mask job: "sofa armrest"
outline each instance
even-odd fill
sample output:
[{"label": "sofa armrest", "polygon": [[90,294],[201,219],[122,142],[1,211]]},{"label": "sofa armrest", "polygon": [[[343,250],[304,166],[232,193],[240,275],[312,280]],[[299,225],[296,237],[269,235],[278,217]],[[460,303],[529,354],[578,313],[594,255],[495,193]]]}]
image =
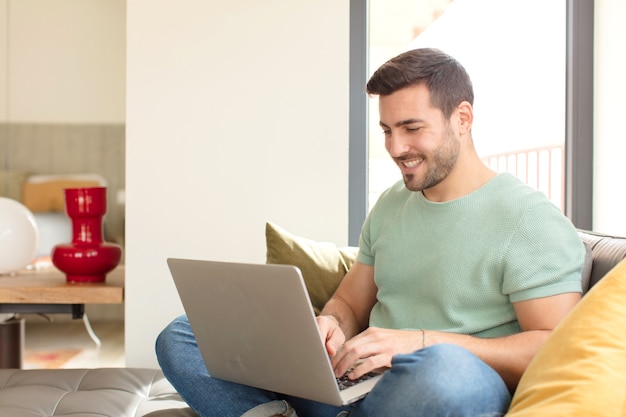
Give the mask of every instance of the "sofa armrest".
[{"label": "sofa armrest", "polygon": [[589,288],[593,286],[622,260],[626,257],[626,237],[615,236],[579,229],[578,233],[582,241],[586,243],[591,247],[593,263],[592,265]]}]

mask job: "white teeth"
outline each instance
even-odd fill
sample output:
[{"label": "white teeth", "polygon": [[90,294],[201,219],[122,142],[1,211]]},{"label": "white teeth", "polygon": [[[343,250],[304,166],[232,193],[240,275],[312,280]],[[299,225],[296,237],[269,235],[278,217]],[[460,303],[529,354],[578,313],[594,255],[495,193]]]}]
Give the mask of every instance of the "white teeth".
[{"label": "white teeth", "polygon": [[416,160],[408,161],[403,162],[403,165],[408,168],[412,168],[418,165],[421,161],[421,158],[420,160]]}]

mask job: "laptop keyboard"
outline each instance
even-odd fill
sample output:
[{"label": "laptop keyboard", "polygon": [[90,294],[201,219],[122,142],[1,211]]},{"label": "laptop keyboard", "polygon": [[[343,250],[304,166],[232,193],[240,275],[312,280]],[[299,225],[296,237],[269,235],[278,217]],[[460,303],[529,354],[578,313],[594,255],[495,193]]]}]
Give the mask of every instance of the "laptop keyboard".
[{"label": "laptop keyboard", "polygon": [[352,380],[348,378],[348,374],[352,371],[350,368],[342,377],[336,378],[340,391],[351,387],[359,383],[369,379],[380,374],[380,372],[373,371],[367,373],[356,379]]}]

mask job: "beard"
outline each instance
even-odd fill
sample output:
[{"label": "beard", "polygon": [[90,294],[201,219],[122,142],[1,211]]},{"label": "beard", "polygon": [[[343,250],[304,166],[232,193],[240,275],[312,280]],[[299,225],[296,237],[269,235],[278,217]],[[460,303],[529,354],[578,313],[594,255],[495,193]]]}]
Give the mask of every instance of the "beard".
[{"label": "beard", "polygon": [[[403,178],[406,188],[411,191],[420,192],[426,189],[432,188],[444,180],[450,173],[456,164],[459,156],[460,148],[459,140],[455,137],[451,128],[447,127],[442,137],[442,144],[433,153],[430,157],[423,155],[416,155],[423,159],[422,164],[426,165],[426,172],[421,178],[413,174],[403,174]],[[407,159],[406,157],[401,159]]]}]

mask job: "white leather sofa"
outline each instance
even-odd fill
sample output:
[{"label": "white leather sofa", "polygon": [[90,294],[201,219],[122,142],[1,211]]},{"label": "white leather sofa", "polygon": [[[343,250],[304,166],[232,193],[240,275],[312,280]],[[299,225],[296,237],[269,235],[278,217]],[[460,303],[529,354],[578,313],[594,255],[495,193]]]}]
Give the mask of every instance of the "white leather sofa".
[{"label": "white leather sofa", "polygon": [[[53,416],[76,417],[197,417],[164,377],[161,370],[132,368],[100,368],[96,369],[69,369],[33,370],[0,369],[0,417],[49,417]],[[580,230],[579,235],[590,249],[590,270],[585,273],[584,289],[592,287],[599,281],[618,263],[626,257],[626,238],[606,235]],[[598,314],[598,319],[602,320],[602,314]]]},{"label": "white leather sofa", "polygon": [[197,417],[164,377],[160,370],[133,368],[101,368],[93,369],[18,370],[14,369],[0,369],[0,416],[5,417],[73,416],[88,417]]}]

